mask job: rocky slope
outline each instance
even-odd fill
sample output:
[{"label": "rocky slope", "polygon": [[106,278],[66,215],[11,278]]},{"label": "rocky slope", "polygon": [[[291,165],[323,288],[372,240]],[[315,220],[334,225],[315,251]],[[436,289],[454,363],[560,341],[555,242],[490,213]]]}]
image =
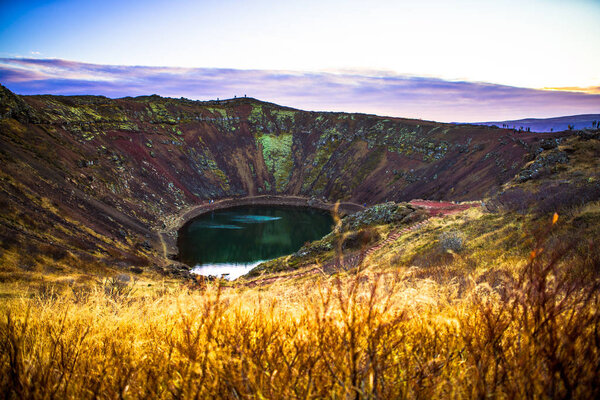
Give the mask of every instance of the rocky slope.
[{"label": "rocky slope", "polygon": [[[522,241],[532,226],[543,225],[557,213],[561,219],[560,235],[554,238],[550,246],[567,248],[588,259],[587,263],[596,275],[600,268],[600,259],[595,258],[591,249],[597,249],[600,236],[600,165],[597,161],[600,157],[600,130],[586,130],[569,137],[547,138],[539,143],[533,160],[524,165],[519,173],[496,193],[481,201],[456,203],[421,200],[414,200],[408,203],[382,203],[359,211],[342,219],[334,231],[319,240],[306,244],[295,253],[262,263],[245,276],[250,286],[266,284],[279,280],[318,274],[331,274],[346,270],[384,264],[383,260],[396,257],[394,265],[433,266],[456,261],[452,252],[459,252],[467,238],[471,245],[471,267],[483,262],[473,255],[483,249],[497,253],[484,259],[494,259],[512,252],[526,258],[529,244]],[[481,237],[494,234],[499,240],[487,243]],[[406,252],[401,264],[397,256]],[[415,236],[420,236],[418,241],[412,241]],[[475,212],[463,213],[469,209]]]},{"label": "rocky slope", "polygon": [[560,138],[568,134],[520,134],[514,131],[483,126],[458,125],[357,114],[300,111],[248,98],[203,102],[154,96],[114,99],[96,96],[17,96],[0,86],[0,279],[12,279],[25,271],[62,272],[84,264],[86,269],[119,267],[140,270],[152,265],[159,269],[166,265],[163,237],[157,232],[174,228],[175,217],[183,214],[191,207],[210,200],[261,195],[299,196],[333,202],[338,200],[367,205],[418,198],[453,200],[475,200],[496,192],[532,159],[543,138]]}]

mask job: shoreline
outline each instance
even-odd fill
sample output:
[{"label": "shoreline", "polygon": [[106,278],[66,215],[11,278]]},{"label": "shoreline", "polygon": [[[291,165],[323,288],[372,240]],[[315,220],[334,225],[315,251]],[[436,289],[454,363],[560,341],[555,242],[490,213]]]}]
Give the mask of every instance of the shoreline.
[{"label": "shoreline", "polygon": [[[226,198],[194,205],[182,210],[179,214],[168,219],[168,224],[164,230],[157,231],[158,240],[163,248],[163,256],[168,262],[175,261],[178,254],[177,239],[179,230],[186,224],[193,219],[199,216],[213,211],[243,206],[257,205],[266,206],[285,206],[306,207],[329,211],[333,210],[336,203],[332,203],[308,197],[298,196],[260,195],[262,196],[251,196],[236,198]],[[365,207],[359,204],[350,202],[339,202],[339,211],[340,215],[347,215],[364,209]]]}]

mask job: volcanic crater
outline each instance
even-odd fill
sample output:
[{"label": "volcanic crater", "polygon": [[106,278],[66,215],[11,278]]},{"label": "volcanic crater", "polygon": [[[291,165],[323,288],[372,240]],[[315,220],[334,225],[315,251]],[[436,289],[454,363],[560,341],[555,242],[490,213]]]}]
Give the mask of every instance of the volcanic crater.
[{"label": "volcanic crater", "polygon": [[54,268],[118,268],[138,271],[151,268],[171,275],[186,269],[175,262],[177,230],[192,218],[208,210],[245,204],[305,205],[328,209],[340,201],[342,211],[349,213],[380,202],[419,199],[454,201],[478,200],[495,193],[531,160],[541,141],[563,137],[569,133],[537,134],[487,126],[451,124],[360,114],[303,111],[245,97],[218,101],[197,101],[149,96],[115,99],[99,96],[19,96],[0,86],[0,236],[3,279],[18,279],[18,274],[39,264],[40,259],[50,260]]}]

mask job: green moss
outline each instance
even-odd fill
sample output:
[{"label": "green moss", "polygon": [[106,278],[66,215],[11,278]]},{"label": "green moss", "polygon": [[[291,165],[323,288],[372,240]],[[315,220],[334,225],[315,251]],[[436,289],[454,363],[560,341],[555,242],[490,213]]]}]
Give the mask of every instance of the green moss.
[{"label": "green moss", "polygon": [[289,110],[282,110],[276,109],[271,112],[275,119],[277,126],[280,130],[290,130],[294,127],[295,123],[295,118],[296,112]]},{"label": "green moss", "polygon": [[329,182],[329,178],[326,174],[322,174],[320,175],[319,175],[317,180],[312,184],[313,188],[312,188],[314,193],[317,193],[322,194],[326,187]]},{"label": "green moss", "polygon": [[292,134],[283,134],[278,136],[270,135],[261,135],[257,137],[257,142],[261,144],[264,161],[269,171],[273,175],[275,182],[275,187],[278,192],[282,192],[287,186],[294,164],[291,150],[293,142],[293,138]]},{"label": "green moss", "polygon": [[207,173],[212,175],[219,181],[219,185],[224,191],[228,191],[230,187],[229,181],[227,176],[219,167],[213,155],[208,147],[205,147],[198,152],[193,148],[189,148],[188,153],[189,159],[194,161],[195,167],[199,174],[203,175]]},{"label": "green moss", "polygon": [[379,164],[385,153],[384,148],[378,148],[368,153],[366,158],[360,163],[360,168],[356,169],[356,172],[352,178],[351,183],[351,189],[353,189],[360,185],[373,171]]},{"label": "green moss", "polygon": [[311,186],[314,193],[319,193],[323,191],[329,179],[325,174],[322,174],[324,167],[341,143],[342,134],[334,128],[330,128],[325,130],[316,144],[316,151],[313,157],[310,161],[312,165],[308,168],[308,172],[304,179],[302,191],[307,191]]},{"label": "green moss", "polygon": [[149,109],[148,113],[151,117],[153,123],[157,123],[176,124],[177,120],[174,116],[170,114],[163,103],[155,102],[150,102],[146,105],[150,108]]},{"label": "green moss", "polygon": [[214,114],[219,114],[221,118],[226,118],[227,116],[227,111],[223,108],[221,108],[207,107],[206,110]]},{"label": "green moss", "polygon": [[263,110],[262,105],[256,104],[252,104],[252,109],[249,116],[248,117],[248,121],[252,123],[259,123],[263,118]]},{"label": "green moss", "polygon": [[294,120],[295,119],[296,111],[290,110],[285,110],[275,109],[277,110],[273,110],[273,112],[276,116],[277,119],[281,119],[290,118],[288,119]]},{"label": "green moss", "polygon": [[223,171],[217,168],[213,170],[212,169],[213,174],[220,180],[220,184],[221,188],[225,191],[229,191],[230,187],[230,185],[227,177]]},{"label": "green moss", "polygon": [[433,139],[429,135],[437,128],[433,128],[428,132],[424,132],[422,127],[418,125],[414,127],[404,126],[389,120],[379,120],[368,129],[368,134],[365,139],[368,144],[368,148],[371,149],[377,146],[385,146],[388,151],[397,153],[409,156],[417,154],[421,155],[423,161],[430,162],[443,158],[447,152],[449,147],[447,142]]}]

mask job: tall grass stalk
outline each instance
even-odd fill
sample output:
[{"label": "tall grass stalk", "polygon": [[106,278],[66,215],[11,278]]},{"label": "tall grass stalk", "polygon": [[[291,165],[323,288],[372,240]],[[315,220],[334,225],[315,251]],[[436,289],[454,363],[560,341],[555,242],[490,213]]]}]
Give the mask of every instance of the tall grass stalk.
[{"label": "tall grass stalk", "polygon": [[382,273],[360,271],[298,283],[275,283],[268,288],[226,289],[210,284],[201,291],[183,289],[133,295],[126,288],[92,290],[81,296],[74,292],[4,302],[0,324],[0,392],[7,398],[227,398],[309,399],[472,398],[598,398],[600,394],[600,324],[598,278],[580,271],[584,259],[571,256],[572,246],[548,248],[551,226],[540,234],[527,264],[515,275],[508,274],[502,287],[470,278],[455,268],[456,279],[437,284],[435,277],[403,269]]}]

